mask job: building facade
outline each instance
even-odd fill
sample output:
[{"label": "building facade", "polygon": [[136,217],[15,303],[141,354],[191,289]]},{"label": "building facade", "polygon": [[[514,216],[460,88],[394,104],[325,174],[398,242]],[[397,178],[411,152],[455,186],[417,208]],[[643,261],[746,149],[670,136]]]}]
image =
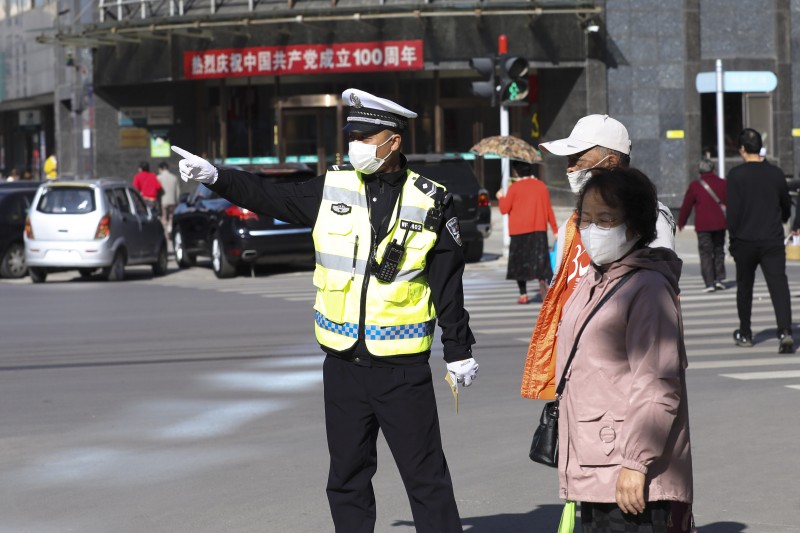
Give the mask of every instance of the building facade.
[{"label": "building facade", "polygon": [[[578,118],[590,113],[608,113],[627,125],[633,141],[632,163],[654,179],[663,203],[677,206],[703,152],[716,156],[716,111],[714,94],[700,94],[695,85],[696,74],[714,70],[715,59],[722,59],[725,70],[773,72],[779,80],[774,91],[725,93],[726,167],[736,163],[735,138],[742,126],[753,126],[765,135],[769,159],[793,175],[799,154],[794,126],[800,126],[800,70],[792,66],[800,45],[800,0],[764,0],[756,10],[750,3],[724,0],[485,0],[481,1],[395,0],[247,0],[203,2],[132,0],[72,0],[69,6],[34,5],[13,9],[11,0],[3,0],[0,75],[0,121],[5,158],[0,166],[33,164],[33,151],[19,149],[20,111],[41,110],[39,157],[55,144],[64,175],[131,177],[142,159],[154,164],[169,157],[168,145],[176,144],[222,163],[304,161],[319,168],[342,160],[347,148],[340,131],[346,111],[337,98],[345,88],[356,87],[389,97],[418,112],[403,149],[410,153],[444,152],[465,153],[482,137],[500,133],[499,110],[471,93],[471,82],[481,79],[469,64],[470,58],[496,54],[499,35],[506,35],[510,54],[528,59],[530,93],[521,106],[510,108],[510,132],[534,144],[567,135]],[[21,92],[17,63],[32,55],[33,46],[51,50],[52,80]],[[557,201],[569,203],[563,160],[547,158],[541,170]],[[23,50],[4,31],[34,17],[50,17],[52,30],[16,32],[37,40]],[[490,191],[499,187],[499,163],[477,160],[476,169]],[[82,16],[61,20],[64,8]],[[20,77],[32,81],[31,68]]]}]

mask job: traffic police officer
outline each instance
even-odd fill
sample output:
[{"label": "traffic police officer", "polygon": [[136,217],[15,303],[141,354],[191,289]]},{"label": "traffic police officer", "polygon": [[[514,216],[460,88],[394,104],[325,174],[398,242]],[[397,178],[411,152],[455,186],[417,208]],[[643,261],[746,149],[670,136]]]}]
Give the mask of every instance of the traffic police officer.
[{"label": "traffic police officer", "polygon": [[330,465],[327,494],[337,533],[373,532],[376,515],[372,479],[377,467],[376,438],[381,428],[405,483],[417,532],[446,533],[463,531],[442,446],[429,359],[435,323],[439,321],[448,373],[463,386],[469,386],[479,369],[470,351],[474,340],[463,303],[462,278],[464,263],[459,227],[451,197],[442,186],[409,170],[399,148],[409,119],[417,114],[395,103],[356,89],[347,89],[341,97],[350,109],[347,124],[350,166],[330,168],[326,174],[302,183],[274,184],[246,172],[219,168],[177,147],[172,148],[185,158],[179,164],[182,179],[202,182],[222,196],[254,212],[312,228],[317,260],[312,282],[317,288],[314,325],[317,339],[327,356],[323,368],[325,409]]}]

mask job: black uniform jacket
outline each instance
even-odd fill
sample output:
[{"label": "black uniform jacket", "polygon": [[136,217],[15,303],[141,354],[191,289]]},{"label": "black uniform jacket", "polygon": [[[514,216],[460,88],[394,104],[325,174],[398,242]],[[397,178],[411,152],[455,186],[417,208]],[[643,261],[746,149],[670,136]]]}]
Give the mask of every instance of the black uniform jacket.
[{"label": "black uniform jacket", "polygon": [[[451,201],[444,209],[443,221],[436,244],[427,256],[427,274],[438,322],[441,327],[445,361],[450,362],[471,358],[471,346],[475,341],[469,326],[469,316],[464,307],[462,276],[464,268],[463,250],[446,228],[445,222],[456,216]],[[210,188],[227,199],[252,211],[292,223],[314,227],[322,199],[325,175],[304,182],[275,184],[243,171],[219,168],[217,181]],[[385,237],[393,209],[406,178],[405,158],[402,158],[403,170],[391,173],[378,173],[364,176],[370,209],[371,226],[377,231],[377,243]],[[364,343],[364,339],[360,337],[354,347],[343,353],[321,346],[326,353],[367,365],[376,364],[416,364],[426,362],[430,352],[385,358],[371,357]]]}]

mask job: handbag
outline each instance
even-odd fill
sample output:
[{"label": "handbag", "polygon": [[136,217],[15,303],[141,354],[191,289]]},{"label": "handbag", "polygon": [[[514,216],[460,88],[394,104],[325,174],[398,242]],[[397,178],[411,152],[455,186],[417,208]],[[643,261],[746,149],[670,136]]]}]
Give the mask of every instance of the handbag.
[{"label": "handbag", "polygon": [[539,425],[535,429],[528,457],[534,462],[548,466],[556,467],[558,463],[558,431],[559,403],[566,384],[568,373],[573,359],[576,353],[579,340],[589,321],[595,314],[615,293],[618,289],[622,287],[638,269],[635,269],[624,275],[620,280],[601,300],[595,307],[581,327],[576,337],[570,354],[556,390],[556,399],[545,404],[540,417]]}]

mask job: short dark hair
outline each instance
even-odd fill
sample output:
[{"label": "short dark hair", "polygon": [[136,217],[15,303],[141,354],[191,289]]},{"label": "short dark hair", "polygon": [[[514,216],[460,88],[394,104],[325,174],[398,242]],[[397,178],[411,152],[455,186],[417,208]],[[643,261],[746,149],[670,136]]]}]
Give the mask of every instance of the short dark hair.
[{"label": "short dark hair", "polygon": [[158,168],[162,170],[168,169],[168,164],[165,162],[161,162],[160,164],[159,162]]},{"label": "short dark hair", "polygon": [[140,162],[139,167],[142,171],[148,171],[150,170],[149,163],[145,161],[141,161],[143,162]]},{"label": "short dark hair", "polygon": [[746,128],[739,134],[738,141],[739,146],[744,148],[746,153],[758,155],[762,147],[762,139],[760,133],[751,128]]},{"label": "short dark hair", "polygon": [[596,190],[606,204],[611,207],[623,210],[626,225],[640,237],[637,247],[644,247],[653,241],[656,237],[656,225],[658,214],[658,204],[656,188],[649,178],[642,172],[634,168],[617,167],[610,169],[600,169],[596,170],[582,188],[578,198],[577,209],[581,214],[584,199],[587,193],[592,190]]},{"label": "short dark hair", "polygon": [[514,171],[519,177],[534,176],[538,176],[539,165],[515,160],[511,160],[511,166]]}]

